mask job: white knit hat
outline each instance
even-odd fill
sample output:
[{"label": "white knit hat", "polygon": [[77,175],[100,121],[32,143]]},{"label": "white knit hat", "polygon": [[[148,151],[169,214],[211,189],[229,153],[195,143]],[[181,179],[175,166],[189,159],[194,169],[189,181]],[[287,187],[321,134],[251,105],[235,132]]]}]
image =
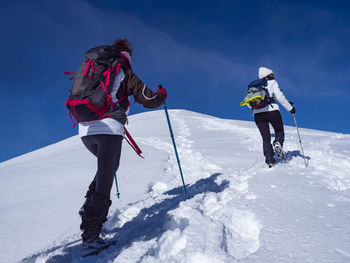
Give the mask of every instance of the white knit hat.
[{"label": "white knit hat", "polygon": [[259,78],[263,78],[269,76],[267,75],[273,74],[273,71],[271,69],[264,67],[260,67],[259,70]]}]

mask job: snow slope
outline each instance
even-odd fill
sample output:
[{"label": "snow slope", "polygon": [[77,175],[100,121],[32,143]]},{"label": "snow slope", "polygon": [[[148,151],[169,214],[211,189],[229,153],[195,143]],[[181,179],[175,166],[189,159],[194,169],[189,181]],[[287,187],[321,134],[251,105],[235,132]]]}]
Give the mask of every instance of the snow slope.
[{"label": "snow slope", "polygon": [[155,111],[131,116],[128,129],[144,152],[145,160],[139,158],[127,144],[123,144],[123,153],[118,178],[121,199],[112,196],[113,202],[104,231],[107,237],[116,237],[119,243],[96,256],[81,260],[77,257],[80,246],[80,219],[77,212],[83,202],[86,189],[95,172],[96,161],[76,136],[44,148],[0,164],[0,231],[1,235],[0,252],[0,262],[191,262],[195,263],[234,262],[350,262],[350,135],[304,129],[300,130],[309,165],[306,169],[300,150],[295,127],[286,127],[286,161],[278,163],[273,169],[265,168],[260,135],[253,122],[226,120],[183,110],[171,110],[170,114],[189,197],[186,202],[165,116],[163,111]]}]

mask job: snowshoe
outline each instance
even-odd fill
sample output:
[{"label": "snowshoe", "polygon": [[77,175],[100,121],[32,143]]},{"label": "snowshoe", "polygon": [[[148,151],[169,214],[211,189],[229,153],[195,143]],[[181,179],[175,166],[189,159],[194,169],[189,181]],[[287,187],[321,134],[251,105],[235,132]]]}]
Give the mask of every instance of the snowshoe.
[{"label": "snowshoe", "polygon": [[96,239],[88,240],[84,242],[83,241],[82,247],[80,253],[80,257],[85,257],[94,255],[98,255],[102,250],[106,249],[112,245],[114,245],[116,244],[116,240],[106,240],[99,237]]},{"label": "snowshoe", "polygon": [[280,143],[276,141],[275,143],[274,141],[274,147],[277,154],[277,157],[281,159],[284,159],[285,158],[285,154],[283,150],[282,145]]}]

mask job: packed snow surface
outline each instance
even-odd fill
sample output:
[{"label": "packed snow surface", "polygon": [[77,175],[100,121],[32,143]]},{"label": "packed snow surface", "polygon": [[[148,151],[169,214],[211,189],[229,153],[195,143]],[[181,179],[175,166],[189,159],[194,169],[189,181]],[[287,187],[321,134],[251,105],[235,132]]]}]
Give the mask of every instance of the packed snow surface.
[{"label": "packed snow surface", "polygon": [[286,137],[285,146],[286,160],[269,169],[264,163],[261,137],[253,122],[221,119],[184,110],[170,110],[170,115],[188,194],[186,200],[164,111],[160,110],[130,116],[128,130],[142,149],[145,159],[139,158],[125,142],[120,167],[117,173],[121,197],[117,199],[114,186],[109,219],[104,228],[106,237],[116,238],[117,244],[95,256],[79,259],[80,237],[78,210],[83,203],[86,190],[96,171],[96,159],[84,147],[77,136],[10,160],[0,164],[0,231],[1,235],[0,252],[0,262],[144,262],[191,262],[195,263],[236,262],[254,263],[259,262],[279,263],[284,262],[350,262],[350,135],[305,129],[300,129],[305,155],[303,160],[295,127],[285,127]]}]

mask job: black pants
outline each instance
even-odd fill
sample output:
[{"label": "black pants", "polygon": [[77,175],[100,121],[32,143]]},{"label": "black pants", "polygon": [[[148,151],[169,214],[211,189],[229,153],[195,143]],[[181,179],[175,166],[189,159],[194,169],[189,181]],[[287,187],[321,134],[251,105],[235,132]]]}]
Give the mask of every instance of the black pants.
[{"label": "black pants", "polygon": [[114,175],[118,169],[120,160],[123,136],[115,135],[90,135],[82,137],[82,141],[88,150],[97,157],[97,171],[95,176],[89,187],[89,189],[86,197],[88,201],[86,207],[90,214],[99,215],[110,205],[110,194],[114,179]]},{"label": "black pants", "polygon": [[259,130],[263,140],[263,150],[264,154],[267,163],[273,158],[274,152],[271,143],[271,136],[269,124],[271,124],[275,132],[275,138],[274,142],[277,141],[283,146],[284,138],[284,129],[281,115],[279,110],[275,111],[265,112],[254,114],[255,122]]}]

